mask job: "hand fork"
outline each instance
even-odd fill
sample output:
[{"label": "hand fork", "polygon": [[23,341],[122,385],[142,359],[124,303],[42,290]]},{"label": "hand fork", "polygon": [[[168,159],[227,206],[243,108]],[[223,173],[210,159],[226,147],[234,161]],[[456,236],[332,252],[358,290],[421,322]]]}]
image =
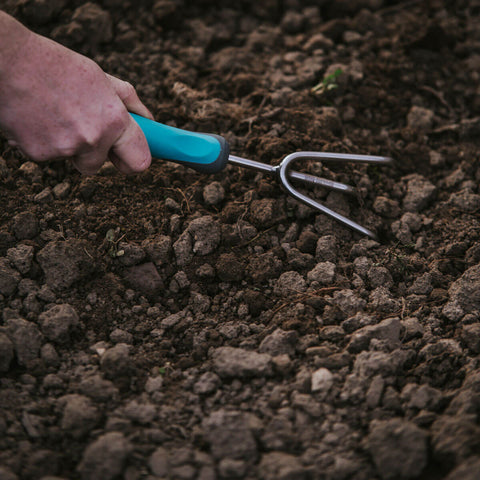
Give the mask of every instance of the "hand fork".
[{"label": "hand fork", "polygon": [[321,161],[340,162],[351,162],[381,165],[390,164],[393,160],[389,157],[304,151],[289,154],[276,166],[271,165],[229,154],[229,146],[226,140],[218,135],[192,132],[165,125],[137,115],[131,114],[142,130],[145,135],[153,157],[177,162],[203,173],[215,173],[221,171],[228,163],[256,170],[273,175],[291,196],[303,203],[333,218],[342,224],[360,233],[376,239],[375,233],[298,191],[291,183],[291,179],[297,180],[330,189],[346,193],[354,193],[355,189],[348,185],[296,171],[291,169],[291,164],[299,160],[316,159]]}]

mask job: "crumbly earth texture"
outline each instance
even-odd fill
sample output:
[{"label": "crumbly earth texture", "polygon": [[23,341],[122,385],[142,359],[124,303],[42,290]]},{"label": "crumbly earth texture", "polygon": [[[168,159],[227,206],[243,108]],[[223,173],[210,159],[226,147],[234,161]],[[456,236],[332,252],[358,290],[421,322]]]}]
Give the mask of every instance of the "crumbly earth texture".
[{"label": "crumbly earth texture", "polygon": [[363,237],[287,197],[272,177],[231,166],[216,175],[201,174],[158,159],[147,172],[126,178],[107,163],[95,177],[81,177],[68,161],[34,164],[0,140],[0,479],[197,479],[334,480],[477,479],[480,471],[480,166],[478,150],[480,134],[480,5],[478,1],[278,0],[228,2],[199,0],[8,1],[2,5],[29,27],[95,59],[108,72],[131,82],[158,121],[191,130],[225,135],[235,154],[276,165],[290,151],[309,150],[387,155],[396,159],[391,167],[305,162],[298,169],[358,187],[351,197],[316,187],[305,193],[377,232],[378,242]]}]

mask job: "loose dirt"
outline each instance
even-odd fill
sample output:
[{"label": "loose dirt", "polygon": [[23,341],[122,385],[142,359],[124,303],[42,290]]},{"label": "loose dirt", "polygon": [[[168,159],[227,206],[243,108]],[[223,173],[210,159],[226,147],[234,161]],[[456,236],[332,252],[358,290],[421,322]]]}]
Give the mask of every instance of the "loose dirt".
[{"label": "loose dirt", "polygon": [[233,153],[276,165],[285,154],[302,149],[392,156],[396,163],[388,167],[305,164],[303,170],[357,186],[358,194],[350,198],[318,188],[307,193],[379,233],[379,242],[366,239],[289,198],[271,178],[232,166],[210,177],[158,159],[144,174],[125,178],[107,163],[95,177],[81,177],[67,161],[35,165],[0,139],[0,478],[5,479],[220,479],[311,480],[477,479],[480,471],[480,190],[479,134],[480,8],[479,1],[279,0],[227,2],[179,0],[82,2],[26,0],[4,2],[4,7],[31,28],[95,59],[106,71],[131,82],[158,121],[182,128],[225,135]]}]

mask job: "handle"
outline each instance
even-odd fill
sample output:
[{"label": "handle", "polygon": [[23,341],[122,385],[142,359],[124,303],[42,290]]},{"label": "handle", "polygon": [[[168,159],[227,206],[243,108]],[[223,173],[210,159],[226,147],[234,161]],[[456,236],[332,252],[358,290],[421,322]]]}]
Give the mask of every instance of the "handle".
[{"label": "handle", "polygon": [[140,116],[132,113],[130,114],[140,127],[145,135],[151,152],[153,157],[177,162],[194,169],[199,172],[204,173],[215,173],[220,171],[227,165],[229,154],[229,146],[226,140],[222,137],[218,135],[192,132],[168,126]]}]

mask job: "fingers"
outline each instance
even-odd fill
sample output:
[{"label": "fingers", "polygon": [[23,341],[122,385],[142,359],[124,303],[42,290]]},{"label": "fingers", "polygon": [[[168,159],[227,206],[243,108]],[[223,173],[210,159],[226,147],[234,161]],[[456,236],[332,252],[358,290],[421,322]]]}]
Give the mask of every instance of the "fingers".
[{"label": "fingers", "polygon": [[112,85],[116,93],[120,98],[126,107],[128,111],[132,112],[147,118],[153,119],[153,116],[144,104],[140,100],[138,96],[134,87],[129,83],[112,76],[113,75],[106,74]]},{"label": "fingers", "polygon": [[149,147],[142,131],[136,122],[129,115],[129,122],[125,130],[112,146],[109,152],[109,158],[122,173],[129,174],[143,171],[149,167],[152,159]]}]

